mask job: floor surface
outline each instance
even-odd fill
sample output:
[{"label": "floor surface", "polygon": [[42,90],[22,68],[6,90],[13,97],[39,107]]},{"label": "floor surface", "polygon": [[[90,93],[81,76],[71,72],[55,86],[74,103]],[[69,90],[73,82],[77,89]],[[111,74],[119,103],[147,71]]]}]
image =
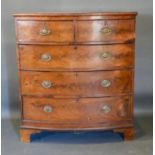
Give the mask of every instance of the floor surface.
[{"label": "floor surface", "polygon": [[44,132],[40,134],[32,135],[32,143],[28,144],[21,143],[19,139],[19,119],[2,119],[2,155],[152,155],[153,146],[152,135],[152,116],[140,116],[135,118],[135,126],[136,136],[133,141],[124,142],[120,134],[117,134],[110,131],[101,132],[74,132],[70,133],[66,132],[61,133],[55,132]]}]

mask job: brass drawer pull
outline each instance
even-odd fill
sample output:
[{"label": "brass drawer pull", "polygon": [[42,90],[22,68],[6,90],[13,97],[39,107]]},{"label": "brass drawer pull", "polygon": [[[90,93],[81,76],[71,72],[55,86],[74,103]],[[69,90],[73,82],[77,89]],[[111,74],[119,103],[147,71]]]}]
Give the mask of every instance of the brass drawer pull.
[{"label": "brass drawer pull", "polygon": [[110,112],[111,110],[111,109],[108,105],[104,105],[102,108],[103,112],[106,114]]},{"label": "brass drawer pull", "polygon": [[110,80],[105,80],[101,81],[101,86],[105,88],[112,86],[111,85],[111,84]]},{"label": "brass drawer pull", "polygon": [[106,60],[110,59],[112,57],[111,53],[107,52],[103,52],[105,53],[101,53],[100,56],[101,59]]},{"label": "brass drawer pull", "polygon": [[49,35],[51,31],[46,28],[44,28],[40,30],[40,35],[45,36]]},{"label": "brass drawer pull", "polygon": [[41,83],[42,87],[47,89],[52,87],[54,84],[51,82],[46,80]]},{"label": "brass drawer pull", "polygon": [[49,54],[42,54],[41,56],[41,60],[47,62],[51,60],[51,55]]},{"label": "brass drawer pull", "polygon": [[102,33],[106,35],[111,35],[112,33],[112,29],[108,27],[103,27],[101,30]]},{"label": "brass drawer pull", "polygon": [[44,106],[43,111],[47,113],[53,112],[52,111],[52,107],[50,106]]}]

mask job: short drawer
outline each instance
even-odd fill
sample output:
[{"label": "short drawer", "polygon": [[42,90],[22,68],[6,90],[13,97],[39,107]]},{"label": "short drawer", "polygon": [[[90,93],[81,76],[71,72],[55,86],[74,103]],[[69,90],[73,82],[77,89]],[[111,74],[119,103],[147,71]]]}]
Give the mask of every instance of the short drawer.
[{"label": "short drawer", "polygon": [[55,70],[55,71],[59,70],[63,71],[64,70],[72,70],[77,71],[86,70],[84,71],[91,70],[106,70],[124,68],[129,68],[133,67],[134,63],[134,44],[119,44],[115,45],[103,45],[81,46],[77,46],[76,48],[73,46],[46,46],[40,45],[42,46],[36,45],[19,45],[20,64],[20,68],[26,70]]},{"label": "short drawer", "polygon": [[105,44],[108,43],[122,43],[131,42],[135,39],[134,30],[135,32],[134,20],[132,19],[130,20],[107,20],[89,21],[77,21],[77,33],[76,38],[77,42],[104,42]]},{"label": "short drawer", "polygon": [[71,42],[73,41],[74,31],[73,33],[74,28],[73,27],[73,23],[70,21],[33,21],[17,21],[16,26],[17,37],[17,41],[22,43],[23,42],[47,42],[45,43],[52,42]]},{"label": "short drawer", "polygon": [[68,96],[74,96],[78,97],[82,96],[89,97],[94,97],[107,96],[118,95],[122,94],[131,93],[132,87],[132,70],[117,70],[115,71],[106,71],[84,72],[37,72],[21,71],[21,88],[22,94],[29,95],[27,94],[34,95],[40,95],[63,96],[67,97]]},{"label": "short drawer", "polygon": [[121,97],[117,97],[97,98],[86,98],[75,100],[77,99],[63,99],[43,98],[27,97],[23,97],[23,114],[24,120],[42,121],[46,121],[52,123],[72,123],[93,122],[100,122],[115,121],[131,119],[131,115],[132,107],[131,100],[130,96],[125,96]]}]

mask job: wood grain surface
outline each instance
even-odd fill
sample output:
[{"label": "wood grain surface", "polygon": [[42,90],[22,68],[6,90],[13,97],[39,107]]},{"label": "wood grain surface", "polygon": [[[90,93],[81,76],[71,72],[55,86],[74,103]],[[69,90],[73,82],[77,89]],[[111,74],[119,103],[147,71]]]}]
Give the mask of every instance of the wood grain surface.
[{"label": "wood grain surface", "polygon": [[[44,121],[53,124],[67,124],[65,125],[72,123],[85,123],[83,122],[90,123],[98,123],[110,121],[131,120],[131,103],[130,96],[124,96],[122,97],[117,97],[95,98],[82,98],[77,100],[75,99],[65,99],[67,100],[61,99],[46,98],[24,97],[23,100],[23,119],[25,120],[40,121],[40,122]],[[44,111],[45,106],[51,107],[53,111],[49,112]],[[110,108],[110,110],[106,112],[105,111],[104,107],[106,107]]]},{"label": "wood grain surface", "polygon": [[[17,24],[17,40],[21,42],[57,42],[72,42],[74,38],[74,34],[73,29],[74,31],[73,22],[69,21],[61,22],[63,21],[54,21],[56,22],[48,21],[17,21],[16,26]],[[41,36],[40,31],[45,28],[47,29],[51,32],[47,35],[42,35]]]},{"label": "wood grain surface", "polygon": [[[132,93],[132,86],[131,88],[132,80],[132,72],[129,70],[116,70],[114,71],[110,71],[82,72],[35,72],[21,71],[21,90],[23,95],[40,95],[38,96],[44,95],[59,96],[82,97],[80,96],[87,97],[96,97],[109,96],[125,94]],[[54,85],[49,88],[45,88],[41,85],[43,81],[49,81],[52,85]],[[103,87],[102,84],[101,84],[103,80],[109,80],[111,84],[109,87]]]},{"label": "wood grain surface", "polygon": [[[133,42],[135,38],[134,37],[134,20],[101,20],[97,21],[77,21],[77,25],[76,41],[79,42],[97,42],[114,43],[120,43]],[[110,34],[104,33],[102,31],[105,27],[111,30],[111,32]]]},{"label": "wood grain surface", "polygon": [[[134,65],[134,44],[118,44],[114,45],[94,45],[90,46],[86,45],[80,46],[57,46],[35,45],[19,45],[20,63],[20,69],[25,70],[35,70],[54,71],[75,71],[102,70],[106,70],[126,68],[132,68]],[[42,55],[49,55],[51,60],[47,61],[42,60]]]}]

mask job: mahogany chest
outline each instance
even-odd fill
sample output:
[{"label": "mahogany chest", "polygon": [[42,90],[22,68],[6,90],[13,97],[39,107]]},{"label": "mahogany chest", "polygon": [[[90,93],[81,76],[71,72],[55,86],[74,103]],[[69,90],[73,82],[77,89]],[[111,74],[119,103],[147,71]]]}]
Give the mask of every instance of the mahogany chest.
[{"label": "mahogany chest", "polygon": [[123,133],[125,140],[132,139],[134,135],[133,120],[134,71],[135,41],[135,20],[137,12],[107,13],[102,13],[57,13],[15,14],[15,18],[17,47],[17,51],[18,71],[20,87],[21,109],[21,126],[20,130],[21,136],[21,141],[26,142],[30,142],[30,135],[45,130],[56,131],[111,130],[118,132]]}]

